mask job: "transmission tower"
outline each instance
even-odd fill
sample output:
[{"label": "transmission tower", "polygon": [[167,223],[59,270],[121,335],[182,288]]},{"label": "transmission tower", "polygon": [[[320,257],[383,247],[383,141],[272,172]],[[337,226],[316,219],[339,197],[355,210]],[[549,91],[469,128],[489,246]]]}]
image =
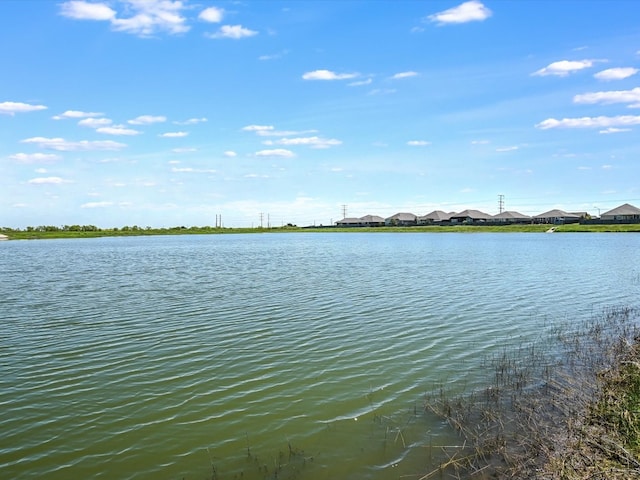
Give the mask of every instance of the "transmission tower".
[{"label": "transmission tower", "polygon": [[503,213],[504,209],[504,197],[503,193],[498,195],[499,199],[499,213]]},{"label": "transmission tower", "polygon": [[344,204],[342,206],[342,212],[343,218],[346,218],[347,214],[347,206],[348,205]]}]

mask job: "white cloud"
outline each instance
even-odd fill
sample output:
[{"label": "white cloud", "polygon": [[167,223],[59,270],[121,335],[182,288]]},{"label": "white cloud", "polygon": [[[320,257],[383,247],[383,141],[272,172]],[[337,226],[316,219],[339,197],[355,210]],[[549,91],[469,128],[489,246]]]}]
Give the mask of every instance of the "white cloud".
[{"label": "white cloud", "polygon": [[636,125],[640,124],[640,116],[634,116],[629,115],[625,116],[621,116],[609,117],[605,116],[593,117],[569,118],[565,118],[561,120],[550,118],[543,121],[536,125],[536,128],[544,129],[559,128],[604,128],[622,126]]},{"label": "white cloud", "polygon": [[387,95],[396,93],[398,91],[395,89],[374,89],[370,91],[369,90],[368,95],[374,96],[381,95]]},{"label": "white cloud", "polygon": [[112,124],[112,120],[105,118],[98,118],[88,117],[90,118],[85,118],[79,121],[78,124],[79,126],[83,126],[91,128],[97,128],[107,126]]},{"label": "white cloud", "polygon": [[213,173],[217,173],[216,170],[212,169],[197,169],[190,167],[174,167],[170,170],[175,173],[209,173],[209,174]]},{"label": "white cloud", "polygon": [[259,32],[251,30],[240,25],[223,25],[216,33],[208,34],[207,37],[215,39],[222,38],[238,39],[250,37],[255,36]]},{"label": "white cloud", "polygon": [[332,146],[342,145],[342,141],[335,139],[326,139],[316,136],[311,137],[285,138],[275,141],[269,141],[264,143],[270,145],[274,144],[288,146],[293,146],[300,145],[309,146],[313,148],[328,148]]},{"label": "white cloud", "polygon": [[187,147],[183,148],[176,148],[172,149],[172,152],[175,153],[190,153],[195,152],[198,150],[196,148],[190,147]]},{"label": "white cloud", "polygon": [[249,125],[242,128],[243,131],[253,131],[258,132],[274,130],[274,126],[260,125]]},{"label": "white cloud", "polygon": [[90,202],[80,205],[80,208],[102,208],[109,207],[114,205],[114,203],[109,201],[102,201],[100,202]]},{"label": "white cloud", "polygon": [[575,61],[563,60],[561,61],[554,62],[543,68],[536,71],[531,75],[538,76],[546,76],[551,75],[562,76],[566,76],[572,73],[583,69],[592,67],[595,61],[591,60],[583,60]]},{"label": "white cloud", "polygon": [[132,136],[141,134],[142,132],[132,129],[127,128],[121,125],[110,127],[101,127],[96,129],[96,132],[105,134],[114,135]]},{"label": "white cloud", "polygon": [[126,122],[132,125],[147,125],[157,123],[163,123],[168,119],[164,116],[142,115]]},{"label": "white cloud", "polygon": [[33,163],[42,163],[51,162],[60,159],[60,156],[56,154],[34,153],[30,154],[22,153],[18,153],[9,156],[9,159],[15,160],[19,162],[28,164]]},{"label": "white cloud", "polygon": [[289,50],[284,50],[280,52],[275,54],[267,55],[262,55],[258,57],[259,60],[264,61],[280,59],[289,53]]},{"label": "white cloud", "polygon": [[149,37],[161,32],[166,32],[170,34],[178,34],[187,32],[190,28],[186,23],[186,19],[181,15],[181,11],[186,8],[183,2],[178,0],[123,0],[119,3],[123,4],[122,12],[118,13],[105,3],[92,3],[79,0],[71,0],[61,4],[61,15],[78,20],[96,20],[109,21],[114,30],[129,33],[143,37]]},{"label": "white cloud", "polygon": [[416,76],[419,74],[416,72],[412,71],[408,71],[406,72],[402,72],[394,74],[391,78],[392,79],[402,79]]},{"label": "white cloud", "polygon": [[634,75],[640,71],[636,68],[628,67],[623,67],[619,68],[612,68],[604,70],[594,74],[594,77],[600,80],[608,81],[625,79]]},{"label": "white cloud", "polygon": [[167,138],[179,138],[188,136],[188,132],[181,131],[179,132],[167,132],[159,135],[160,137]]},{"label": "white cloud", "polygon": [[475,145],[483,145],[488,144],[491,142],[488,140],[474,140],[470,142],[472,143],[470,144]]},{"label": "white cloud", "polygon": [[174,121],[173,123],[177,125],[192,125],[207,122],[208,120],[209,119],[203,117],[201,118],[192,118],[185,121]]},{"label": "white cloud", "polygon": [[295,155],[292,151],[284,149],[269,149],[267,150],[262,150],[255,153],[255,156],[262,157],[276,157],[291,158],[295,156]]},{"label": "white cloud", "polygon": [[609,127],[609,128],[602,130],[599,131],[600,134],[606,134],[619,133],[632,131],[632,129],[628,128],[619,128]]},{"label": "white cloud", "polygon": [[115,18],[116,12],[110,8],[106,3],[93,3],[77,0],[68,1],[61,4],[61,14],[66,17],[78,20],[95,20],[100,21],[111,20]]},{"label": "white cloud", "polygon": [[349,83],[348,86],[352,87],[357,86],[363,86],[371,84],[373,82],[372,78],[368,78],[366,79],[361,81],[357,81]]},{"label": "white cloud", "polygon": [[574,103],[589,104],[596,104],[629,103],[631,108],[640,108],[640,87],[637,87],[630,90],[614,91],[608,91],[596,92],[578,95],[573,98]]},{"label": "white cloud", "polygon": [[219,23],[223,20],[224,10],[214,7],[209,7],[199,13],[198,19],[211,23]]},{"label": "white cloud", "polygon": [[431,144],[432,143],[427,141],[421,140],[412,140],[407,142],[407,145],[412,146],[427,146]]},{"label": "white cloud", "polygon": [[336,73],[331,70],[317,70],[305,73],[301,76],[305,80],[340,80],[356,78],[359,75],[356,73]]},{"label": "white cloud", "polygon": [[488,18],[492,15],[492,11],[485,6],[480,1],[474,0],[463,3],[456,7],[430,15],[427,17],[429,21],[442,25],[451,24],[459,24],[474,21],[482,21]]},{"label": "white cloud", "polygon": [[65,180],[59,177],[39,177],[37,178],[29,179],[27,183],[32,184],[56,184],[71,183],[67,180]]},{"label": "white cloud", "polygon": [[87,112],[71,110],[68,110],[63,113],[59,115],[52,117],[54,120],[71,119],[84,118],[99,117],[103,115],[102,113],[92,112]]},{"label": "white cloud", "polygon": [[35,144],[42,148],[60,151],[81,151],[104,150],[120,150],[128,145],[109,140],[105,141],[86,141],[86,140],[74,142],[65,140],[61,138],[32,137],[21,141],[23,143]]},{"label": "white cloud", "polygon": [[48,108],[43,105],[35,105],[19,102],[2,102],[0,105],[0,114],[4,114],[13,115],[16,113],[23,113],[35,111],[44,110]]},{"label": "white cloud", "polygon": [[237,153],[234,151],[232,151],[228,150],[230,151],[225,151],[223,154],[225,157],[232,158],[237,156]]},{"label": "white cloud", "polygon": [[509,146],[505,147],[502,147],[496,148],[496,152],[506,152],[518,150],[520,148],[517,146]]}]

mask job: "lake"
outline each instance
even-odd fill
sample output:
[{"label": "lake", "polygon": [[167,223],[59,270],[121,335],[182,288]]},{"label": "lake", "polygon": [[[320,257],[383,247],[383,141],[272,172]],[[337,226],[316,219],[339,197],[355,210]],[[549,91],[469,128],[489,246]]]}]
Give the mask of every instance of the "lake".
[{"label": "lake", "polygon": [[483,361],[501,348],[536,340],[557,323],[585,320],[612,306],[638,306],[640,287],[640,234],[271,233],[267,234],[137,237],[2,242],[0,246],[0,312],[4,321],[0,342],[0,478],[213,479],[294,478],[302,479],[379,479],[418,478],[429,470],[431,455],[442,446],[460,441],[442,422],[424,414],[423,395],[442,384],[461,391],[484,386]]}]

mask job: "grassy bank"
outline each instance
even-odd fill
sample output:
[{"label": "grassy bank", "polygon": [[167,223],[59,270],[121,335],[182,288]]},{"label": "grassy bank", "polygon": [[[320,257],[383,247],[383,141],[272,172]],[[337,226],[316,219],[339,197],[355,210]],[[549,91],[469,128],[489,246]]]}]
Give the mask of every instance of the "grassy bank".
[{"label": "grassy bank", "polygon": [[638,327],[639,312],[628,308],[610,309],[599,317],[579,326],[568,325],[553,332],[550,338],[541,344],[525,346],[516,351],[505,352],[487,362],[492,378],[485,390],[451,397],[443,389],[426,397],[425,409],[448,421],[463,439],[462,446],[445,452],[447,461],[421,478],[465,478],[484,479],[493,478],[576,479],[627,479],[640,478],[640,339]]},{"label": "grassy bank", "polygon": [[[246,234],[269,233],[302,232],[381,233],[385,232],[408,233],[542,233],[551,229],[550,225],[525,224],[525,225],[486,226],[478,225],[427,226],[405,227],[346,228],[330,227],[303,227],[251,228],[183,227],[165,228],[110,229],[80,230],[28,230],[0,229],[0,233],[6,235],[11,240],[39,239],[84,238],[130,236],[226,234]],[[582,232],[587,233],[610,232],[640,232],[640,224],[592,225],[570,224],[555,226],[555,233],[561,233]]]}]

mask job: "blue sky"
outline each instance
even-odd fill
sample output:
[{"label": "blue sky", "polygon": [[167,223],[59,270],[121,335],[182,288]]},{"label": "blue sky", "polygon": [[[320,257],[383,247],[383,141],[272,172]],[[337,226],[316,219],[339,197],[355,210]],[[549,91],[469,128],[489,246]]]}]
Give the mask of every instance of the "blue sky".
[{"label": "blue sky", "polygon": [[2,0],[0,10],[0,226],[91,224],[106,228],[133,225],[158,227],[215,225],[218,215],[226,227],[270,224],[326,225],[343,218],[372,214],[387,217],[399,212],[459,211],[470,208],[498,214],[498,195],[504,195],[505,208],[532,215],[554,208],[597,214],[627,202],[640,206],[640,1],[537,1],[252,1],[226,2],[154,0],[55,1]]}]

